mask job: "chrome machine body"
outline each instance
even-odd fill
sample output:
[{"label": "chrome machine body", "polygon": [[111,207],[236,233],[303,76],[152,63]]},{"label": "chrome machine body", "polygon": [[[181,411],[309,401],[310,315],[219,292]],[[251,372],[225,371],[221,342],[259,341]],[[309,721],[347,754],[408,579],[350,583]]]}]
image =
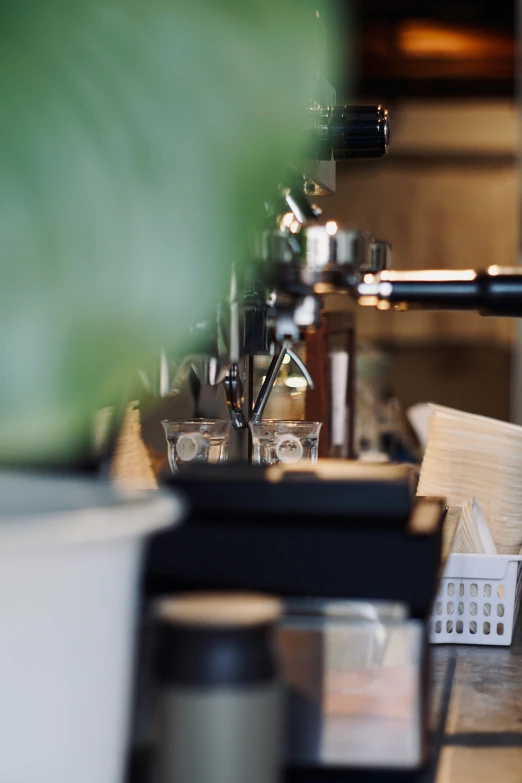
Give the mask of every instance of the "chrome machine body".
[{"label": "chrome machine body", "polygon": [[[321,210],[311,201],[314,197],[334,192],[336,160],[383,157],[389,149],[390,128],[386,110],[379,106],[314,106],[309,111],[312,159],[303,164],[303,170],[289,172],[286,181],[280,184],[271,204],[265,204],[264,228],[254,240],[251,257],[231,268],[229,294],[204,324],[190,325],[188,341],[193,347],[175,368],[162,354],[155,393],[162,397],[175,397],[188,383],[194,395],[194,415],[198,415],[198,400],[202,385],[223,385],[227,408],[236,433],[246,432],[249,420],[260,421],[272,387],[286,353],[305,377],[309,388],[313,390],[314,380],[294,348],[305,339],[307,334],[319,328],[326,294],[334,292],[350,293],[366,274],[376,274],[391,266],[391,248],[386,242],[376,241],[365,231],[342,230],[333,222],[323,224]],[[252,362],[257,355],[272,355],[272,361],[256,400],[252,388]],[[348,387],[347,370],[339,374],[339,364],[332,363],[332,400],[346,397]],[[236,456],[248,457],[248,439],[240,435]]]}]

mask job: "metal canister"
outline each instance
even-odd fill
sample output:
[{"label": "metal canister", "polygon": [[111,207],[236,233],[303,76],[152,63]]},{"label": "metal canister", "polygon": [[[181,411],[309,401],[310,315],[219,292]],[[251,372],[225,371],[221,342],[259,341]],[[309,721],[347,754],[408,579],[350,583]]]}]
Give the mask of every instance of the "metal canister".
[{"label": "metal canister", "polygon": [[273,641],[274,626],[281,613],[280,604],[276,599],[261,594],[186,594],[159,602],[157,612],[161,628],[158,667],[160,690],[159,718],[158,783],[277,783],[280,774],[281,742],[280,695]]}]

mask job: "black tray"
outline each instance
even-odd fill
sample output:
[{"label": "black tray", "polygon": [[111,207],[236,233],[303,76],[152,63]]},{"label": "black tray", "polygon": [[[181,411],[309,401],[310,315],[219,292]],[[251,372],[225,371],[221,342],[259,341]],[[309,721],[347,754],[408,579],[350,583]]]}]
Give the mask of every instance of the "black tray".
[{"label": "black tray", "polygon": [[425,531],[412,530],[411,520],[418,501],[414,498],[408,481],[365,480],[333,481],[317,478],[312,472],[275,482],[268,479],[263,469],[242,466],[197,470],[168,481],[166,486],[185,495],[191,510],[187,522],[179,528],[156,535],[149,545],[145,575],[145,590],[148,595],[191,589],[217,589],[260,590],[284,596],[307,596],[400,601],[408,605],[412,617],[425,617],[429,615],[440,567],[441,533],[444,503],[439,500],[420,501],[435,507],[438,523]]}]

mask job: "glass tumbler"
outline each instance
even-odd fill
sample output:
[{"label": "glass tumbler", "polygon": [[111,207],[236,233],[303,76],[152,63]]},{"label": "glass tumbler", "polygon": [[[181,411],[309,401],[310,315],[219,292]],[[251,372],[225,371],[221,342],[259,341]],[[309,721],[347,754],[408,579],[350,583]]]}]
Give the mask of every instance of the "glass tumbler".
[{"label": "glass tumbler", "polygon": [[314,463],[318,460],[318,454],[319,432],[322,425],[320,422],[271,420],[263,420],[257,423],[250,422],[253,448],[253,463],[259,465],[294,464],[302,460],[309,460]]},{"label": "glass tumbler", "polygon": [[192,464],[216,464],[226,461],[230,420],[193,419],[184,421],[162,421],[168,446],[168,457],[170,466],[173,474]]}]

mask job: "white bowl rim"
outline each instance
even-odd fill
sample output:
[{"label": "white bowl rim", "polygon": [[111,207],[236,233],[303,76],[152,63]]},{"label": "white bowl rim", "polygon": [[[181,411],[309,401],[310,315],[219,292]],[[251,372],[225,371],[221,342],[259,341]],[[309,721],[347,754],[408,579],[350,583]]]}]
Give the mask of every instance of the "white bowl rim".
[{"label": "white bowl rim", "polygon": [[0,471],[0,558],[20,548],[38,551],[42,549],[121,541],[130,538],[138,538],[180,523],[185,512],[185,502],[175,492],[153,491],[126,491],[102,479],[83,479],[4,471]]}]

